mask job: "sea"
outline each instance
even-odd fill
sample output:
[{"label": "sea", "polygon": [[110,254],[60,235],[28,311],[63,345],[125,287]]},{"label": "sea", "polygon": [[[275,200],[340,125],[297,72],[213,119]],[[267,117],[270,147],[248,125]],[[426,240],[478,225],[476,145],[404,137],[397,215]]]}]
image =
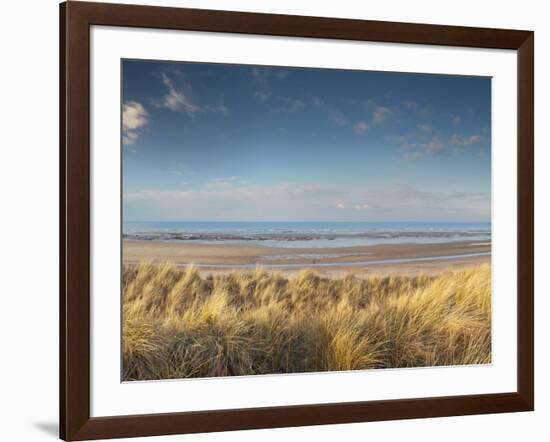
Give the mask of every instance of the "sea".
[{"label": "sea", "polygon": [[215,222],[211,221],[199,222],[178,222],[123,222],[123,239],[213,244],[227,243],[232,244],[255,244],[268,247],[289,248],[322,248],[388,244],[401,244],[412,243],[423,244],[467,241],[472,244],[489,245],[491,241],[491,222],[305,222]]}]

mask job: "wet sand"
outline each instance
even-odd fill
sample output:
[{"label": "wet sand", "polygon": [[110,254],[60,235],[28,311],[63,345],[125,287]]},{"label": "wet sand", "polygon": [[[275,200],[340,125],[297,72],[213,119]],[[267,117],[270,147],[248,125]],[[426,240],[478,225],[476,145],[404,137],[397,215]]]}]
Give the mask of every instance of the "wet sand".
[{"label": "wet sand", "polygon": [[351,273],[358,275],[375,274],[416,274],[421,273],[434,274],[446,269],[460,269],[490,262],[491,247],[489,243],[477,243],[469,241],[432,244],[393,244],[366,246],[319,248],[279,248],[250,244],[207,244],[180,242],[168,242],[145,240],[123,240],[123,262],[133,264],[141,261],[170,262],[180,266],[195,264],[203,274],[226,272],[236,269],[250,269],[261,267],[267,270],[295,273],[305,268],[313,268],[319,273],[333,276]]}]

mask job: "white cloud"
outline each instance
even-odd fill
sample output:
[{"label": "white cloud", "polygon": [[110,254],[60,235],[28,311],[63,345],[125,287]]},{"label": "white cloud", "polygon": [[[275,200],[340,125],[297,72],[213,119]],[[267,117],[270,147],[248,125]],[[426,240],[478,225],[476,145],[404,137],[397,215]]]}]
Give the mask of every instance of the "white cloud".
[{"label": "white cloud", "polygon": [[466,150],[470,146],[479,143],[482,139],[482,135],[475,134],[468,136],[459,135],[455,134],[450,138],[450,143],[455,146],[457,150],[462,151]]},{"label": "white cloud", "polygon": [[200,107],[195,104],[180,90],[176,89],[173,80],[164,73],[163,72],[162,77],[163,84],[168,88],[168,92],[160,101],[156,102],[156,106],[167,108],[173,111],[181,111],[192,114],[198,111]]},{"label": "white cloud", "polygon": [[423,145],[424,151],[426,154],[431,155],[442,152],[444,150],[444,146],[443,143],[436,139],[434,139],[429,142]]},{"label": "white cloud", "polygon": [[228,109],[223,102],[220,102],[214,105],[208,105],[204,107],[205,110],[211,112],[217,112],[226,115],[228,114]]},{"label": "white cloud", "polygon": [[260,101],[263,102],[267,101],[271,97],[271,93],[267,91],[263,90],[258,90],[254,92],[254,96]]},{"label": "white cloud", "polygon": [[336,205],[336,208],[339,209],[361,210],[365,210],[369,208],[369,205],[365,203],[350,203],[346,204],[342,202],[338,202]]},{"label": "white cloud", "polygon": [[318,97],[314,97],[311,101],[312,105],[328,115],[331,121],[337,126],[341,127],[345,126],[349,124],[349,122],[343,115],[340,111],[329,105],[323,100]]},{"label": "white cloud", "polygon": [[123,104],[122,116],[123,142],[124,145],[130,145],[135,143],[139,137],[137,130],[147,124],[149,115],[147,111],[143,105],[136,101],[128,101]]},{"label": "white cloud", "polygon": [[288,70],[278,68],[262,67],[253,67],[250,72],[256,89],[254,92],[254,96],[261,102],[266,102],[272,98],[271,85],[270,87],[271,79],[282,80],[286,79],[289,73]]},{"label": "white cloud", "polygon": [[343,192],[334,188],[320,185],[289,182],[282,182],[271,185],[259,185],[249,183],[240,176],[210,179],[198,188],[183,190],[166,191],[160,190],[146,190],[124,194],[124,204],[129,210],[139,207],[142,213],[154,213],[158,216],[185,219],[191,217],[198,220],[211,219],[237,220],[256,219],[275,220],[292,216],[298,221],[307,211],[311,211],[310,220],[331,216],[331,212],[336,212],[333,201]]},{"label": "white cloud", "polygon": [[423,132],[428,132],[428,133],[432,132],[432,126],[429,124],[418,124],[416,125],[417,129],[418,129]]},{"label": "white cloud", "polygon": [[461,124],[461,120],[462,121],[460,116],[454,116],[452,119],[452,124],[455,126],[459,126]]},{"label": "white cloud", "polygon": [[268,69],[264,68],[257,67],[253,67],[251,70],[251,74],[254,81],[258,83],[263,83],[267,82],[268,74]]},{"label": "white cloud", "polygon": [[266,67],[252,67],[251,72],[252,76],[255,82],[260,83],[266,83],[268,79],[274,77],[280,80],[286,79],[289,73],[286,69]]},{"label": "white cloud", "polygon": [[282,102],[283,106],[277,109],[276,110],[280,112],[286,112],[293,113],[297,112],[301,110],[305,107],[305,103],[302,100],[294,98],[287,97],[283,97],[279,100]]},{"label": "white cloud", "polygon": [[393,140],[399,144],[401,149],[406,151],[404,154],[404,158],[409,161],[417,161],[433,155],[439,154],[445,151],[445,145],[436,135],[426,142],[406,142],[407,137],[397,137]]},{"label": "white cloud", "polygon": [[239,176],[231,176],[229,177],[225,177],[213,178],[209,179],[206,183],[206,188],[223,189],[230,189],[247,182]]},{"label": "white cloud", "polygon": [[378,107],[374,110],[371,121],[364,120],[358,121],[353,127],[356,134],[360,134],[364,133],[369,130],[370,126],[382,125],[387,119],[393,115],[393,111],[387,107]]},{"label": "white cloud", "polygon": [[402,112],[402,111],[410,113],[423,118],[426,118],[433,114],[432,110],[431,110],[430,106],[413,101],[404,101],[400,103],[396,107],[397,112]]},{"label": "white cloud", "polygon": [[386,107],[379,107],[374,111],[372,123],[377,125],[381,125],[385,122],[387,118],[391,117],[393,115],[393,111],[390,109]]},{"label": "white cloud", "polygon": [[470,146],[482,149],[482,143],[485,139],[484,134],[479,134],[463,135],[455,134],[451,136],[442,136],[437,129],[430,124],[426,123],[419,123],[413,131],[403,134],[387,136],[386,139],[394,144],[398,144],[405,153],[403,155],[406,160],[411,161],[416,161],[448,151],[452,151],[453,147],[455,153],[464,153]]},{"label": "white cloud", "polygon": [[192,170],[185,164],[181,162],[178,162],[174,165],[173,165],[171,170],[169,170],[169,173],[176,176],[185,176],[194,175],[197,173],[196,172]]},{"label": "white cloud", "polygon": [[123,145],[131,145],[135,144],[135,143],[139,137],[139,136],[136,132],[130,131],[124,131],[123,129],[123,135],[122,139],[123,141]]},{"label": "white cloud", "polygon": [[406,160],[411,161],[418,161],[424,158],[425,156],[425,154],[421,152],[407,152],[404,156]]},{"label": "white cloud", "polygon": [[317,107],[321,108],[325,106],[325,102],[321,99],[318,97],[314,97],[312,100],[312,104],[316,107]]},{"label": "white cloud", "polygon": [[380,189],[369,189],[359,184],[351,188],[330,185],[283,182],[270,185],[242,184],[243,179],[236,177],[215,178],[199,187],[171,191],[147,190],[123,194],[125,213],[137,220],[152,214],[167,220],[202,220],[299,221],[328,220],[341,221],[362,221],[368,215],[369,220],[430,219],[487,219],[490,215],[490,191],[474,193],[458,190],[419,189],[409,185],[389,184]]},{"label": "white cloud", "polygon": [[408,111],[418,111],[420,108],[420,104],[414,101],[404,101],[399,104],[400,108],[401,108]]},{"label": "white cloud", "polygon": [[159,100],[154,101],[155,106],[168,109],[175,112],[183,112],[189,115],[193,115],[199,112],[207,112],[227,114],[228,110],[225,104],[222,102],[212,105],[199,105],[190,98],[189,95],[182,90],[177,88],[172,78],[169,77],[166,73],[162,73],[162,81],[167,89],[167,93]]},{"label": "white cloud", "polygon": [[365,121],[358,121],[354,126],[354,131],[358,134],[360,134],[366,132],[369,128],[369,124]]},{"label": "white cloud", "polygon": [[123,129],[128,130],[133,130],[145,125],[147,122],[148,113],[142,104],[138,102],[134,101],[129,101],[123,104]]}]

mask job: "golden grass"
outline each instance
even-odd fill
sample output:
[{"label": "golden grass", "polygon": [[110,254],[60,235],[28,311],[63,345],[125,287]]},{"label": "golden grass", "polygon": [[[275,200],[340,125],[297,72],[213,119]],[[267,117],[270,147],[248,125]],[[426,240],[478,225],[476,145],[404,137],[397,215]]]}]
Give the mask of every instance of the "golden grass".
[{"label": "golden grass", "polygon": [[169,264],[159,265],[143,263],[136,266],[125,266],[123,277],[123,380],[139,380],[347,370],[489,363],[491,359],[491,281],[489,265],[463,271],[448,271],[433,277],[422,275],[411,277],[402,276],[334,279],[322,277],[306,269],[294,277],[259,270],[204,277],[194,268],[179,269]]}]

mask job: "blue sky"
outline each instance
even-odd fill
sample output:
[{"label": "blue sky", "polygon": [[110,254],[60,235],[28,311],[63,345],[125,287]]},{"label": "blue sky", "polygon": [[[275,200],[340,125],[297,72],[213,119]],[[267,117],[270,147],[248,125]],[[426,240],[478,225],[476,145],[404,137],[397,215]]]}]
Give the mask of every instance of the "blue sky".
[{"label": "blue sky", "polygon": [[490,221],[491,105],[491,84],[489,78],[319,69],[124,60],[122,84],[123,215],[125,221]]}]

